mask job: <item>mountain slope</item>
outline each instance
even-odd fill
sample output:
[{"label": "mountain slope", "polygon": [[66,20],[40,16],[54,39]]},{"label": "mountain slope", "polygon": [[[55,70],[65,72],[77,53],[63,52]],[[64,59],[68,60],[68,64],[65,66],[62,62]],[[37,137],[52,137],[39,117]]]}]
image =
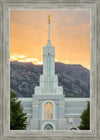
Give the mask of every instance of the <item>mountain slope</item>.
[{"label": "mountain slope", "polygon": [[[59,86],[62,86],[64,91],[63,93],[64,93],[66,97],[89,97],[90,87],[90,72],[89,70],[85,68],[80,65],[71,65],[60,63],[59,62],[55,64],[56,75],[57,73],[59,81]],[[32,97],[32,94],[34,94],[34,87],[39,85],[39,78],[43,71],[43,66],[41,65],[35,65],[31,63],[23,63],[15,61],[13,62],[11,62],[10,77],[11,91],[15,91],[16,92],[18,96],[23,97]]]}]

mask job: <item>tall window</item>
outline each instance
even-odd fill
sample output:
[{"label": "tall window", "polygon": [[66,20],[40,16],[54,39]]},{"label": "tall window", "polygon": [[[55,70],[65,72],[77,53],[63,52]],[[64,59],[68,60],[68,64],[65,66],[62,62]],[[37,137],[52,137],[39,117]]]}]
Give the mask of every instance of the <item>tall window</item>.
[{"label": "tall window", "polygon": [[53,107],[52,103],[48,102],[47,102],[44,107],[44,117],[46,120],[48,119],[52,120],[50,119],[53,119]]}]

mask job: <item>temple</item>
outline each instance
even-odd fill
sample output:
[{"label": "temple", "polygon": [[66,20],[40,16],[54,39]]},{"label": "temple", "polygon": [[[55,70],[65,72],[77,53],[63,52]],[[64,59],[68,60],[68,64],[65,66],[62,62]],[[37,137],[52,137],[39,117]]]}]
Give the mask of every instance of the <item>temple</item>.
[{"label": "temple", "polygon": [[55,73],[55,48],[56,47],[52,46],[50,38],[50,14],[48,17],[48,39],[47,44],[43,49],[43,75],[40,76],[40,80],[39,84],[40,85],[35,87],[35,93],[34,93],[32,98],[19,98],[24,109],[24,113],[25,111],[27,114],[27,129],[32,130],[64,130],[73,129],[77,130],[79,125],[81,121],[80,116],[87,105],[87,101],[91,100],[88,98],[65,98],[64,94],[63,93],[63,88],[60,86],[58,86],[58,77]]}]

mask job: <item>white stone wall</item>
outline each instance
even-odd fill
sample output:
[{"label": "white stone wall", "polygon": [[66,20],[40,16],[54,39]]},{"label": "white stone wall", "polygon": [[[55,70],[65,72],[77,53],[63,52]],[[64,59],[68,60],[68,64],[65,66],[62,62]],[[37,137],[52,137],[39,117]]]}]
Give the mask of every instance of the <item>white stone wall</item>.
[{"label": "white stone wall", "polygon": [[[35,96],[35,98],[21,98],[17,99],[20,100],[25,112],[27,113],[28,120],[28,124],[29,122],[31,123],[27,125],[27,129],[39,130],[44,122],[47,122],[47,120],[43,120],[42,117],[42,106],[43,102],[49,99],[49,100],[53,100],[53,101],[55,104],[55,119],[53,120],[48,120],[49,122],[51,121],[55,125],[57,130],[64,130],[66,125],[66,128],[67,130],[73,128],[71,127],[77,128],[79,125],[81,121],[80,116],[85,108],[87,107],[87,101],[90,101],[90,98],[65,98],[65,100],[63,95],[63,97],[61,96],[55,95],[57,96],[51,95],[53,96],[38,95],[40,96],[33,95]],[[63,101],[63,100],[64,98],[65,102],[65,105]],[[64,106],[64,108],[63,109],[63,104]],[[64,126],[63,128],[61,127]],[[58,101],[59,99],[59,103]],[[33,110],[33,112],[31,111]],[[71,122],[72,120],[72,124]],[[33,100],[34,99],[34,102]],[[33,106],[33,109],[32,108]]]}]

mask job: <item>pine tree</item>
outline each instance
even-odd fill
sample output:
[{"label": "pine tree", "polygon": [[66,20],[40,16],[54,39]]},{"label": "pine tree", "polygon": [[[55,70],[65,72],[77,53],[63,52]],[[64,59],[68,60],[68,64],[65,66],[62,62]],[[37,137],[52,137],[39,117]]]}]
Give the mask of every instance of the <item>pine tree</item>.
[{"label": "pine tree", "polygon": [[78,128],[81,130],[89,130],[90,128],[90,102],[87,102],[87,107],[83,112],[81,116],[82,121],[81,122],[80,126]]},{"label": "pine tree", "polygon": [[22,130],[26,129],[26,119],[27,121],[26,113],[23,113],[23,109],[21,105],[21,103],[22,102],[18,101],[18,99],[15,93],[13,91],[10,96],[10,129],[13,130]]}]

